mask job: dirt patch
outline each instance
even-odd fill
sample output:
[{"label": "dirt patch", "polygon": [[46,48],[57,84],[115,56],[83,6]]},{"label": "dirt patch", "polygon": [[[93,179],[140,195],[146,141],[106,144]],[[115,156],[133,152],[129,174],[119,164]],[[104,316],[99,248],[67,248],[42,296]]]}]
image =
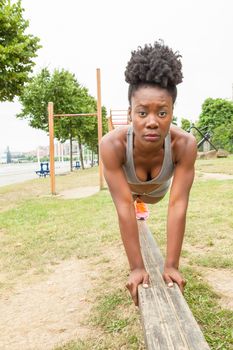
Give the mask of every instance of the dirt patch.
[{"label": "dirt patch", "polygon": [[22,349],[27,350],[53,349],[55,345],[59,345],[73,339],[82,339],[91,331],[82,324],[90,311],[91,305],[86,296],[91,287],[92,274],[87,266],[86,261],[72,259],[63,262],[57,266],[54,272],[50,275],[46,281],[41,282],[25,287],[16,289],[14,293],[9,297],[5,296],[0,299],[0,308],[1,312],[0,317],[0,348],[10,350]]},{"label": "dirt patch", "polygon": [[218,173],[211,173],[197,172],[197,175],[201,178],[199,179],[208,180],[212,179],[215,180],[233,180],[233,175]]},{"label": "dirt patch", "polygon": [[222,307],[228,309],[233,310],[233,272],[228,270],[222,269],[213,269],[201,268],[202,273],[203,271],[203,276],[211,286],[219,295],[220,297],[219,302]]},{"label": "dirt patch", "polygon": [[91,186],[87,187],[81,187],[64,191],[60,193],[60,197],[66,199],[71,199],[82,198],[90,196],[95,194],[99,192],[99,186]]}]

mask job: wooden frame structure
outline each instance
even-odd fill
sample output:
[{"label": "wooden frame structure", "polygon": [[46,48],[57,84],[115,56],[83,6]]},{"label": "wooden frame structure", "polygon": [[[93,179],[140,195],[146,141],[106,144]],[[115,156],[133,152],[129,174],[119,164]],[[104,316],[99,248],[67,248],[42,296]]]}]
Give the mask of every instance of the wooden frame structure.
[{"label": "wooden frame structure", "polygon": [[108,118],[108,130],[110,131],[114,129],[115,127],[120,126],[127,125],[129,124],[128,115],[128,111],[126,110],[112,110],[111,108],[110,113],[110,114]]},{"label": "wooden frame structure", "polygon": [[[50,166],[50,180],[51,194],[54,195],[56,194],[55,183],[55,173],[54,150],[54,118],[67,117],[97,117],[98,121],[98,144],[99,146],[102,136],[102,120],[101,97],[101,81],[100,70],[98,67],[96,71],[97,85],[97,113],[68,114],[54,114],[54,109],[53,102],[48,102],[48,110],[49,132]],[[102,162],[99,156],[99,186],[102,191],[104,182],[103,173],[103,169]]]},{"label": "wooden frame structure", "polygon": [[175,283],[172,288],[167,287],[163,279],[162,274],[164,263],[163,258],[157,245],[144,220],[138,223],[141,249],[145,266],[150,276],[150,285],[148,289],[143,288],[140,284],[138,291],[139,299],[139,306],[144,333],[144,337],[147,349],[150,350],[211,350],[205,339],[195,319],[178,287]]}]

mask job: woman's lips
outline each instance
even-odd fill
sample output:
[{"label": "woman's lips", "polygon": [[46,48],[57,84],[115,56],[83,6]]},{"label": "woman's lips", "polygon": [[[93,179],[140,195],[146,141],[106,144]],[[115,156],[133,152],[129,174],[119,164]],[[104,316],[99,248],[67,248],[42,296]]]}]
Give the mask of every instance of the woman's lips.
[{"label": "woman's lips", "polygon": [[145,140],[149,141],[153,141],[152,142],[157,140],[160,139],[160,135],[156,134],[147,134],[144,136]]}]

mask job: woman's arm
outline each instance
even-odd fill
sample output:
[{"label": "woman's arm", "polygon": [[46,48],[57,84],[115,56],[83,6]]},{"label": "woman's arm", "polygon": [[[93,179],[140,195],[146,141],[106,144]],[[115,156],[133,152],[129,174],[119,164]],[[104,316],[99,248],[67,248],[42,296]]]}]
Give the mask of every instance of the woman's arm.
[{"label": "woman's arm", "polygon": [[172,283],[174,280],[178,285],[183,293],[185,282],[178,270],[181,251],[185,229],[186,217],[190,190],[194,179],[194,165],[196,157],[196,140],[190,135],[188,135],[186,145],[181,145],[181,149],[178,153],[178,160],[177,160],[171,189],[168,209],[167,226],[167,252],[164,269],[164,278],[167,283]]},{"label": "woman's arm", "polygon": [[131,272],[127,286],[136,305],[138,304],[137,295],[137,288],[140,283],[148,284],[148,275],[145,269],[141,253],[139,239],[139,235],[134,206],[133,198],[122,167],[125,151],[121,144],[114,144],[114,140],[111,140],[111,135],[107,135],[101,142],[100,152],[104,167],[104,175],[117,211],[120,230],[122,239],[129,263]]}]

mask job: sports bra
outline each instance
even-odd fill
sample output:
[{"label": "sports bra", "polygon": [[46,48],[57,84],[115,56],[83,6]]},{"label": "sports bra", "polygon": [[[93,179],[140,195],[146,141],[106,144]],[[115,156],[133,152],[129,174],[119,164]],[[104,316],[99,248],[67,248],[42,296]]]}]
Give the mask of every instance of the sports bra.
[{"label": "sports bra", "polygon": [[[140,185],[141,193],[132,192],[132,194],[137,195],[143,195],[155,197],[162,197],[165,195],[169,188],[171,180],[174,170],[174,166],[172,158],[171,145],[171,137],[169,132],[166,137],[164,143],[164,157],[162,166],[160,171],[158,175],[154,178],[148,181],[142,181],[138,179],[136,173],[134,165],[133,154],[133,128],[134,127],[130,126],[127,132],[126,157],[126,161],[123,165],[123,167],[128,183],[132,185]],[[152,191],[148,192],[143,190],[144,185],[149,185],[147,184],[153,185],[151,184],[156,184],[156,189]]]}]

